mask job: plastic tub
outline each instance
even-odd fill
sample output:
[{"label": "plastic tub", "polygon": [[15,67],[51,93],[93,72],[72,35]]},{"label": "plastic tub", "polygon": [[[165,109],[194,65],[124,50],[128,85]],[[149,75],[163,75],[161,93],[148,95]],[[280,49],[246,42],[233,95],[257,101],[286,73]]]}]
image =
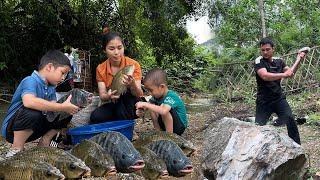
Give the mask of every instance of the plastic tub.
[{"label": "plastic tub", "polygon": [[79,127],[74,128],[70,128],[67,133],[67,134],[71,135],[71,139],[73,144],[77,144],[81,142],[82,139],[88,139],[100,133],[105,132],[112,131],[116,131],[121,133],[125,136],[131,141],[133,136],[133,132],[135,121],[133,120],[116,120],[118,121],[114,121],[96,124],[87,125]]}]

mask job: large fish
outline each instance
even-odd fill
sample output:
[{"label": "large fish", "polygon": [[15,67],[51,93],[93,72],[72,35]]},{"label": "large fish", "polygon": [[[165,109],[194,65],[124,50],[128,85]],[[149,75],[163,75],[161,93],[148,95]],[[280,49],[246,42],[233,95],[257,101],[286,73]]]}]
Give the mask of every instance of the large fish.
[{"label": "large fish", "polygon": [[64,174],[66,178],[80,178],[84,176],[89,176],[91,171],[89,167],[87,167],[83,161],[76,157],[72,155],[72,154],[61,149],[50,147],[35,147],[28,150],[24,151],[21,152],[12,157],[11,159],[16,160],[32,162],[33,161],[43,161],[48,163],[56,167]]},{"label": "large fish", "polygon": [[175,176],[180,177],[178,176],[183,176],[192,172],[193,172],[193,167],[190,160],[185,156],[180,147],[173,142],[168,140],[161,140],[157,141],[154,141],[147,145],[147,147],[157,154],[157,155],[165,161],[169,174]]},{"label": "large fish", "polygon": [[141,170],[142,176],[147,179],[155,179],[164,178],[168,177],[168,173],[166,165],[164,161],[159,157],[151,150],[145,147],[138,147],[137,149],[140,153],[145,163],[145,167]]},{"label": "large fish", "polygon": [[135,146],[142,146],[150,143],[151,142],[161,140],[170,140],[177,144],[182,150],[183,151],[185,155],[190,156],[196,149],[194,145],[189,141],[188,141],[182,137],[174,133],[169,133],[165,131],[150,131],[146,132],[141,132],[141,134],[139,134],[139,139],[137,139],[134,143]]},{"label": "large fish", "polygon": [[[68,95],[72,95],[71,101],[70,102],[75,105],[81,108],[83,108],[87,106],[91,101],[93,94],[81,89],[76,88],[71,90],[62,97],[56,102],[61,103],[62,103],[70,96]],[[47,118],[49,122],[52,122],[58,118],[59,121],[64,119],[71,115],[65,112],[52,112],[50,111],[45,114],[47,114]]]},{"label": "large fish", "polygon": [[123,80],[124,75],[128,75],[132,76],[134,71],[134,65],[129,65],[127,66],[126,66],[116,73],[116,74],[113,78],[111,86],[111,89],[112,91],[117,90],[116,94],[114,95],[121,95],[127,92],[127,86],[123,84],[122,80]]},{"label": "large fish", "polygon": [[86,164],[91,170],[91,175],[93,176],[100,177],[108,175],[112,175],[116,174],[116,169],[114,163],[114,161],[110,155],[106,153],[102,147],[98,144],[90,140],[83,140],[72,148],[71,153],[75,156],[83,160]]},{"label": "large fish", "polygon": [[23,160],[12,159],[8,159],[0,164],[0,179],[9,180],[26,180],[35,179],[57,180],[61,180],[65,179],[65,177],[60,171],[60,170],[50,164],[46,162],[40,161],[28,161],[26,158],[23,162]]},{"label": "large fish", "polygon": [[132,172],[137,171],[141,169],[145,166],[144,162],[139,152],[135,149],[133,145],[125,136],[118,132],[113,131],[107,132],[106,132],[99,134],[89,139],[97,143],[113,157],[117,171],[122,172]]},{"label": "large fish", "polygon": [[90,124],[90,116],[93,111],[99,106],[100,102],[101,101],[99,96],[93,96],[92,98],[92,102],[86,107],[80,110],[80,111],[75,114],[74,114],[68,127],[70,127],[70,128],[83,126],[89,124]]}]

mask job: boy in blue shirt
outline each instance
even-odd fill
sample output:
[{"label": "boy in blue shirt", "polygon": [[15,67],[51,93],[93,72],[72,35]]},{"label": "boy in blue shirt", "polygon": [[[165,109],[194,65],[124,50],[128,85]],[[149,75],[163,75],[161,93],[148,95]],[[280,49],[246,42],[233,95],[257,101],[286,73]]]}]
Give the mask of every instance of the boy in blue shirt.
[{"label": "boy in blue shirt", "polygon": [[78,107],[74,105],[70,102],[71,96],[69,96],[67,100],[61,104],[55,102],[56,100],[55,88],[58,83],[64,80],[71,67],[69,60],[63,53],[57,50],[50,50],[41,58],[38,71],[34,71],[31,75],[25,78],[21,81],[14,94],[6,116],[3,122],[1,133],[4,138],[9,142],[13,144],[6,156],[9,157],[24,149],[24,143],[35,140],[41,137],[38,146],[49,146],[51,140],[57,133],[57,129],[64,127],[66,127],[67,123],[71,120],[71,116],[64,120],[49,122],[46,117],[46,112],[51,111],[61,111],[66,112],[72,115],[76,113],[78,111]]},{"label": "boy in blue shirt", "polygon": [[163,130],[171,133],[175,133],[181,135],[188,126],[188,121],[186,113],[186,109],[184,103],[181,99],[177,94],[177,93],[173,91],[168,89],[167,82],[167,76],[165,72],[161,69],[155,68],[148,72],[143,80],[145,89],[150,93],[152,97],[149,102],[140,102],[136,103],[137,112],[136,110],[137,116],[142,117],[144,112],[140,109],[146,110],[147,109],[151,111],[151,116],[155,130]]}]

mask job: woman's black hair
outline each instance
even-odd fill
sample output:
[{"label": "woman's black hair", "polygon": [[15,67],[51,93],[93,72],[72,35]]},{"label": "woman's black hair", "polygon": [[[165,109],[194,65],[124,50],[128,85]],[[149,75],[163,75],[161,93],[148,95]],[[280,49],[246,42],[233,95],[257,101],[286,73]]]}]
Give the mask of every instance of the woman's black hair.
[{"label": "woman's black hair", "polygon": [[117,38],[121,40],[122,42],[122,39],[119,34],[120,33],[114,32],[110,32],[110,30],[106,25],[103,29],[103,32],[101,38],[102,42],[102,46],[103,50],[105,49],[107,44],[112,40]]}]

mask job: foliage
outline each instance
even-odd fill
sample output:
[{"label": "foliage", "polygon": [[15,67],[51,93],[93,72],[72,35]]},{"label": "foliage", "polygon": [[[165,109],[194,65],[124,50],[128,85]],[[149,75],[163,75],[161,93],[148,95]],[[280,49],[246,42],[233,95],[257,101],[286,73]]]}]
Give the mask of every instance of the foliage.
[{"label": "foliage", "polygon": [[[320,20],[319,15],[318,1],[310,1],[306,2],[301,0],[289,0],[287,1],[264,1],[267,31],[269,37],[272,37],[275,42],[279,54],[284,54],[303,46],[307,45],[310,46],[319,44],[319,37],[320,33],[318,30]],[[251,52],[248,54],[257,54],[257,51],[253,49],[261,38],[261,27],[257,1],[250,0],[230,1],[217,0],[211,2],[209,15],[211,24],[216,33],[216,37],[220,44],[224,46],[226,51],[233,52],[233,57],[240,57],[239,60],[249,60],[243,52],[246,51]]]},{"label": "foliage", "polygon": [[[1,15],[0,28],[0,61],[1,75],[4,80],[11,80],[16,83],[36,69],[39,60],[46,51],[52,48],[63,50],[63,47],[70,46],[86,50],[90,50],[92,63],[92,73],[95,74],[95,67],[106,58],[101,49],[100,34],[103,26],[108,26],[112,31],[116,31],[120,33],[125,45],[125,54],[140,61],[142,68],[146,70],[156,66],[168,69],[169,76],[178,77],[180,82],[190,80],[192,75],[198,73],[197,64],[194,60],[195,53],[194,50],[195,42],[189,36],[184,25],[187,17],[195,14],[200,1],[178,0],[172,1],[166,0],[162,1],[144,0],[70,0],[66,1],[62,0],[41,1],[37,0],[14,0],[12,1],[0,1],[0,11]],[[182,70],[187,72],[179,71],[179,65],[183,66]]]},{"label": "foliage", "polygon": [[[259,56],[258,43],[262,37],[261,20],[257,1],[249,0],[228,0],[230,1],[219,0],[213,1],[207,0],[206,2],[209,9],[209,16],[210,24],[215,34],[214,41],[219,46],[213,46],[211,50],[217,53],[217,63],[211,68],[213,73],[208,73],[208,76],[204,77],[203,81],[210,81],[210,83],[205,83],[208,87],[203,87],[203,82],[197,84],[197,86],[201,86],[206,89],[215,93],[220,93],[222,97],[227,97],[228,89],[228,82],[222,80],[227,80],[229,76],[235,76],[229,78],[234,78],[238,76],[234,71],[227,72],[219,70],[226,64],[251,61]],[[311,0],[307,2],[300,0],[287,0],[285,1],[264,1],[264,8],[267,31],[267,35],[272,38],[275,44],[276,51],[276,55],[283,55],[297,50],[304,46],[314,46],[319,44],[320,33],[318,29],[320,20],[319,15],[319,8],[318,1]],[[244,90],[248,88],[248,82],[241,82],[244,85],[240,89],[248,94],[248,98],[251,102],[252,92]],[[236,95],[237,90],[234,90],[234,95]],[[317,76],[318,72],[314,72]],[[232,87],[236,89],[238,87]]]}]

